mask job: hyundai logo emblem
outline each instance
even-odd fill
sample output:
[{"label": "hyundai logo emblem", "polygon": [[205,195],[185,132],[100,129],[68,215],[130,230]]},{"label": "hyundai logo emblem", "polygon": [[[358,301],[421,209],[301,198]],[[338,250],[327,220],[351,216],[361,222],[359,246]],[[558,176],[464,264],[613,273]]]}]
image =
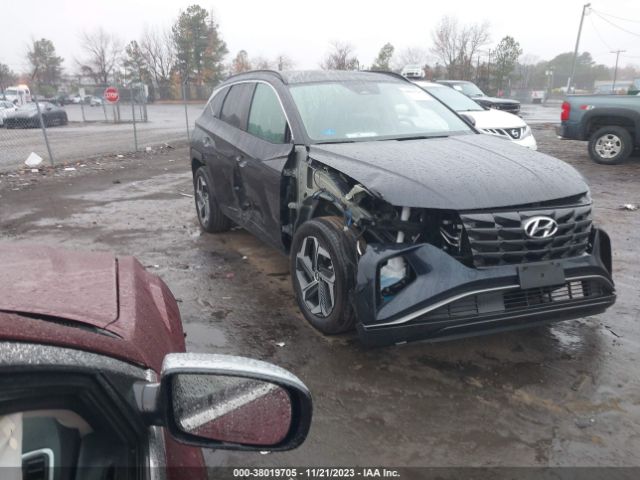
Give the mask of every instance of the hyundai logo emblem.
[{"label": "hyundai logo emblem", "polygon": [[544,216],[536,216],[526,220],[523,224],[523,229],[528,237],[536,239],[543,239],[551,237],[557,233],[558,229],[558,224],[554,219]]}]

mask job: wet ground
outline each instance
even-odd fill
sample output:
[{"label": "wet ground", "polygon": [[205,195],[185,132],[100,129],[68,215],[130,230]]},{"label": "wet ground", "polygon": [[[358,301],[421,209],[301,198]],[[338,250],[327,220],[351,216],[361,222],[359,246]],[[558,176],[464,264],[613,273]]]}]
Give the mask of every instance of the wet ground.
[{"label": "wet ground", "polygon": [[365,349],[353,335],[323,337],[306,324],[292,300],[287,259],[240,229],[221,235],[201,234],[195,216],[186,148],[76,164],[76,171],[0,175],[0,241],[24,241],[84,249],[112,250],[121,255],[134,255],[166,281],[179,301],[190,351],[237,354],[268,360],[291,370],[306,382],[315,397],[314,423],[307,442],[297,450],[280,454],[206,453],[210,465],[513,466],[639,466],[640,445],[640,316],[638,244],[640,240],[640,211],[619,210],[622,204],[640,203],[640,159],[615,167],[599,166],[589,161],[584,143],[557,140],[550,125],[534,129],[541,151],[556,155],[577,167],[591,184],[597,222],[609,232],[613,240],[615,277],[619,296],[618,304],[602,315],[534,329],[436,344],[418,343],[379,349]]}]

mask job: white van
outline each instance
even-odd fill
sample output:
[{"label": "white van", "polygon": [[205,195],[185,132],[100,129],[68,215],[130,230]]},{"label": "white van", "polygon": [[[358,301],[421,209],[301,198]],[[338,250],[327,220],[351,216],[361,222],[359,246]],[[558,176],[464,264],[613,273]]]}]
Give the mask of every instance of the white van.
[{"label": "white van", "polygon": [[13,86],[6,88],[4,92],[4,96],[5,100],[9,101],[17,105],[23,105],[32,101],[31,94],[29,88],[25,85],[19,85],[17,86]]}]

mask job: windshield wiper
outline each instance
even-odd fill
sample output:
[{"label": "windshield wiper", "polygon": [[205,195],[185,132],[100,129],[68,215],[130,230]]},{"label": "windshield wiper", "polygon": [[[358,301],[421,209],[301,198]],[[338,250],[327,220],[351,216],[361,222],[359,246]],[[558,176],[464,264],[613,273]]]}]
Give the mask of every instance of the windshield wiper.
[{"label": "windshield wiper", "polygon": [[351,143],[355,143],[355,141],[353,140],[337,140],[333,141],[320,141],[315,143],[320,145],[327,144],[334,144]]},{"label": "windshield wiper", "polygon": [[413,140],[425,139],[442,138],[446,138],[450,135],[418,135],[416,136],[404,137],[400,137],[389,139],[390,140],[400,141]]}]

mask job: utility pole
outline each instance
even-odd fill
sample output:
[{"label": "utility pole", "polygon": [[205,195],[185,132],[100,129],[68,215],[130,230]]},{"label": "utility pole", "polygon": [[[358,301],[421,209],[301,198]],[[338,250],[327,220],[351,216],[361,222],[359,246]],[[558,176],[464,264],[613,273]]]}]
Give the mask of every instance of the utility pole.
[{"label": "utility pole", "polygon": [[617,78],[618,63],[619,59],[620,53],[624,53],[627,51],[625,50],[618,50],[616,51],[612,51],[609,53],[615,53],[616,55],[616,61],[614,71],[613,83],[612,86],[611,93],[615,93],[615,86]]},{"label": "utility pole", "polygon": [[576,68],[579,45],[584,18],[587,13],[587,9],[592,5],[589,3],[583,6],[583,8],[575,47],[573,60],[571,73],[568,79],[567,86],[567,94],[571,93],[571,88],[574,78]]}]

